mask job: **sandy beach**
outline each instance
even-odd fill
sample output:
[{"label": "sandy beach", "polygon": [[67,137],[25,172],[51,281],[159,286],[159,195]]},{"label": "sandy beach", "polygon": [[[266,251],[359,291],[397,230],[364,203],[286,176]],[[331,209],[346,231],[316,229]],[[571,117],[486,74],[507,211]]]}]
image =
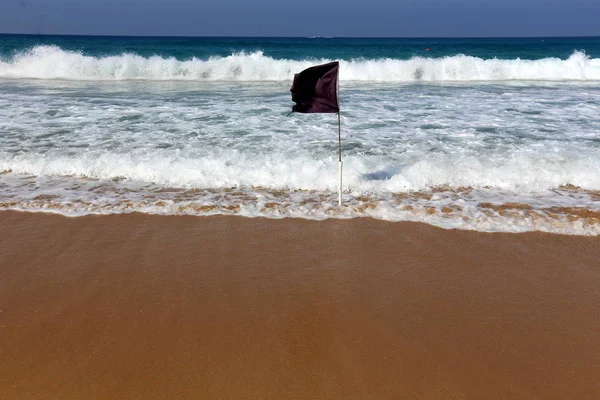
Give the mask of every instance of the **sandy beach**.
[{"label": "sandy beach", "polygon": [[390,223],[365,218],[327,221],[249,219],[241,217],[170,217],[138,214],[68,218],[56,215],[0,211],[0,399],[571,399],[600,399],[600,238],[533,233],[519,234],[492,234],[441,229],[418,223]]}]

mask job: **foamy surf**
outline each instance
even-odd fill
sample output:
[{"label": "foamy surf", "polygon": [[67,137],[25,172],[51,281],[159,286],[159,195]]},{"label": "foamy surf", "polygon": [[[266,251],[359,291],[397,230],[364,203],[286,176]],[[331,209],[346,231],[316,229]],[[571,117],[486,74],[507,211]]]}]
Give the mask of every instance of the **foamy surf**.
[{"label": "foamy surf", "polygon": [[[64,50],[57,46],[38,46],[0,60],[0,78],[11,79],[48,79],[106,81],[133,80],[155,80],[164,81],[175,80],[198,81],[289,81],[292,75],[312,65],[331,61],[327,59],[307,59],[302,61],[286,59],[276,59],[265,55],[260,51],[249,53],[239,52],[226,57],[195,58],[180,60],[173,57],[166,58],[161,56],[143,57],[134,53],[126,53],[116,56],[96,57],[77,52]],[[439,58],[414,57],[406,60],[386,58],[341,60],[340,79],[344,81],[405,82],[462,82],[485,81],[495,82],[508,81],[600,81],[600,59],[591,58],[581,51],[575,51],[568,59],[550,58],[535,60],[520,60],[485,59],[464,55],[458,55]]]},{"label": "foamy surf", "polygon": [[4,176],[0,201],[0,210],[16,210],[34,212],[49,212],[70,216],[118,214],[136,212],[163,215],[192,215],[196,216],[227,215],[273,218],[300,218],[317,220],[368,217],[390,221],[411,221],[422,222],[446,228],[466,229],[488,232],[517,232],[538,231],[576,235],[600,235],[600,191],[588,191],[570,185],[542,193],[529,194],[489,189],[438,187],[423,191],[389,192],[374,193],[345,190],[343,196],[344,206],[337,206],[337,193],[329,190],[277,190],[268,188],[239,186],[216,189],[194,189],[162,186],[150,184],[141,185],[121,180],[103,181],[89,179],[27,176],[11,173]]},{"label": "foamy surf", "polygon": [[52,154],[10,156],[0,153],[0,209],[59,213],[70,216],[137,212],[168,215],[237,215],[249,217],[317,219],[369,217],[391,221],[420,221],[443,227],[496,232],[542,231],[565,234],[600,235],[600,199],[598,165],[592,168],[585,158],[571,158],[568,154],[556,155],[555,162],[538,162],[544,154],[512,154],[506,159],[479,157],[426,159],[426,154],[392,165],[379,158],[371,159],[353,155],[345,158],[344,206],[338,208],[335,191],[335,157],[317,159],[301,153],[293,157],[243,154],[237,151],[228,151],[204,157],[163,150],[145,150],[119,154],[103,152],[69,156]]}]

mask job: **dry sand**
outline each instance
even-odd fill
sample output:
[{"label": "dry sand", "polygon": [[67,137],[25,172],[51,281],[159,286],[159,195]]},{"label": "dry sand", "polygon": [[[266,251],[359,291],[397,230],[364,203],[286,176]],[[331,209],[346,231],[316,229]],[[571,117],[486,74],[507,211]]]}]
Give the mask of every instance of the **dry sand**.
[{"label": "dry sand", "polygon": [[271,220],[236,217],[164,217],[139,214],[69,218],[54,215],[0,212],[0,399],[540,399],[600,399],[600,238],[540,234],[489,234],[441,229],[417,223],[389,223],[367,219],[336,221]]}]

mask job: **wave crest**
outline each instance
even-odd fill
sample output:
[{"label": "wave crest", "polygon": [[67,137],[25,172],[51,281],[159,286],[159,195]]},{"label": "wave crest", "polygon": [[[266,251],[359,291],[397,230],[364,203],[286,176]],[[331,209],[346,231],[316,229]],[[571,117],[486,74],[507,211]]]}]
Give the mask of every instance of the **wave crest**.
[{"label": "wave crest", "polygon": [[[294,74],[312,65],[331,60],[301,60],[273,59],[259,51],[251,53],[238,53],[225,57],[212,57],[207,60],[196,59],[182,60],[157,56],[148,57],[127,53],[116,56],[98,57],[88,56],[79,52],[67,51],[55,46],[37,46],[0,62],[0,78],[9,78],[83,80],[186,80],[209,81],[289,81]],[[341,60],[340,79],[350,81],[407,82],[423,81],[430,82],[493,81],[531,80],[544,81],[600,81],[600,59],[592,59],[583,52],[575,51],[567,60],[548,58],[537,60],[514,60],[484,59],[463,55],[435,58],[415,57],[407,60],[391,59],[377,59]]]}]

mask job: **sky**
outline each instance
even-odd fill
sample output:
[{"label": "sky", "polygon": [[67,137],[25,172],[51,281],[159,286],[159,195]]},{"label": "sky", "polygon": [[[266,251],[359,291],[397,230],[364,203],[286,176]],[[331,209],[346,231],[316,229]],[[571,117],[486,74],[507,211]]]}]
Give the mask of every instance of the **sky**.
[{"label": "sky", "polygon": [[397,37],[435,37],[600,36],[600,25],[597,21],[600,14],[600,1],[595,0],[328,0],[77,0],[0,0],[0,33],[103,35],[175,36],[278,36]]}]

